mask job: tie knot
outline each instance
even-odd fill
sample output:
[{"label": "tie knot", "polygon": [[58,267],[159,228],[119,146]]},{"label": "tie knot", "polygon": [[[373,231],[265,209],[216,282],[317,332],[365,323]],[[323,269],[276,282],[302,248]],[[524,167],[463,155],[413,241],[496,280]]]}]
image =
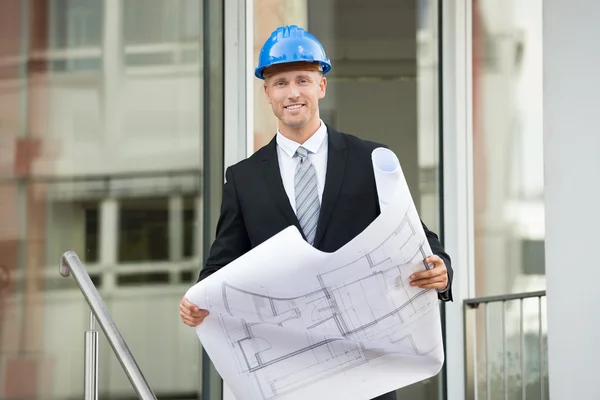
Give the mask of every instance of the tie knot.
[{"label": "tie knot", "polygon": [[298,147],[297,151],[296,149],[296,154],[302,159],[304,160],[305,159],[308,157],[308,150],[302,147]]}]

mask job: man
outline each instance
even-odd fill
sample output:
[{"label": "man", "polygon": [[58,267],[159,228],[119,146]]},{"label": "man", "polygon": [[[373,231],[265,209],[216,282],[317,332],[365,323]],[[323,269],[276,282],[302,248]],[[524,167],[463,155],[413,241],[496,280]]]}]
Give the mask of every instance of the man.
[{"label": "man", "polygon": [[[372,151],[381,145],[339,132],[323,123],[320,118],[318,101],[325,97],[327,84],[326,74],[332,67],[318,39],[297,26],[285,26],[276,29],[262,48],[255,74],[257,78],[264,79],[264,94],[279,122],[279,128],[273,140],[250,157],[227,169],[221,211],[215,239],[204,267],[200,273],[200,281],[291,225],[296,226],[306,240],[317,249],[326,252],[336,251],[362,232],[380,213],[371,157]],[[436,235],[423,226],[434,255],[426,259],[434,268],[412,275],[411,286],[437,289],[441,300],[452,300],[451,288],[452,274],[449,257],[445,252]],[[190,326],[198,326],[208,314],[184,298],[180,306],[180,314],[184,323]],[[376,398],[382,400],[396,399],[395,393],[389,393]]]}]

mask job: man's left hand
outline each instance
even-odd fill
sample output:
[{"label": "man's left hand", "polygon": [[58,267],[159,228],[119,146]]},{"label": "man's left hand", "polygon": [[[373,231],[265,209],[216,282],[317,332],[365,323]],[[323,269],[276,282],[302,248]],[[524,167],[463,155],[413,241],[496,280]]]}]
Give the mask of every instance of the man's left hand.
[{"label": "man's left hand", "polygon": [[433,268],[425,271],[415,273],[410,277],[411,281],[410,285],[428,289],[431,288],[442,291],[448,286],[448,278],[447,269],[443,260],[438,255],[433,255],[426,258],[424,261],[433,264]]}]

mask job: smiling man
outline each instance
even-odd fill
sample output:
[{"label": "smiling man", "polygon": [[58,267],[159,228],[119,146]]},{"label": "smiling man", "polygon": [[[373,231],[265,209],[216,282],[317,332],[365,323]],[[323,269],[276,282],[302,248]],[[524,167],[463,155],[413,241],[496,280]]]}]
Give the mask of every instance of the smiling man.
[{"label": "smiling man", "polygon": [[[319,100],[326,96],[327,80],[325,76],[332,68],[322,46],[313,35],[294,25],[281,27],[274,31],[261,50],[255,76],[264,81],[264,94],[279,122],[277,131],[273,140],[250,157],[227,169],[220,217],[217,226],[216,237],[205,265],[199,274],[200,281],[291,225],[296,226],[307,242],[323,252],[335,252],[359,234],[376,219],[380,212],[371,157],[372,150],[382,146],[335,130],[320,119]],[[450,259],[439,242],[437,235],[423,226],[434,255],[425,260],[434,265],[430,270],[414,274],[411,285],[438,290],[440,299],[446,301],[452,300],[451,286],[452,274]],[[209,314],[183,298],[180,307],[180,315],[184,323],[190,326],[198,326]],[[376,398],[390,400],[396,399],[395,393],[389,393]]]},{"label": "smiling man", "polygon": [[274,113],[279,121],[279,134],[302,145],[307,140],[317,131],[321,124],[318,104],[319,100],[325,97],[327,81],[322,72],[323,67],[317,63],[293,62],[294,63],[276,64],[264,70],[263,75],[265,80],[264,89],[267,100],[271,105]]}]

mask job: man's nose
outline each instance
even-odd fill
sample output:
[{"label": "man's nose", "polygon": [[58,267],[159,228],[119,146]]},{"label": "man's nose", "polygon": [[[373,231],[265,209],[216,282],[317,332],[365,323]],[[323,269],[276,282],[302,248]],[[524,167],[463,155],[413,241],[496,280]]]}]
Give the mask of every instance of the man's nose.
[{"label": "man's nose", "polygon": [[300,94],[299,88],[294,84],[293,83],[289,85],[289,97],[293,99],[298,98]]}]

